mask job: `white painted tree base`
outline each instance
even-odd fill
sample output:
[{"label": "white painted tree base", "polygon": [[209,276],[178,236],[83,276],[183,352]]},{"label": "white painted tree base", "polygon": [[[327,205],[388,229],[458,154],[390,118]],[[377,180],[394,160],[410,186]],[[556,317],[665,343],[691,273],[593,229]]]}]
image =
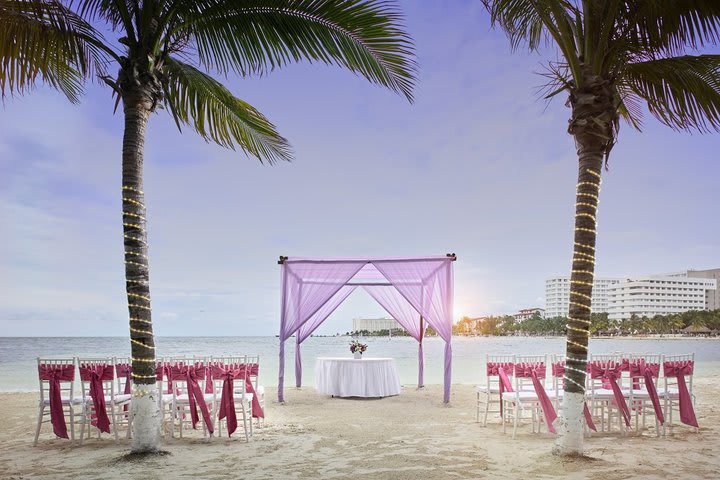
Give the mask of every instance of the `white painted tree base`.
[{"label": "white painted tree base", "polygon": [[584,426],[584,415],[583,411],[585,398],[583,393],[572,393],[565,391],[563,399],[563,411],[557,422],[556,428],[558,435],[554,449],[554,454],[569,456],[579,456],[583,455]]},{"label": "white painted tree base", "polygon": [[134,388],[131,404],[132,424],[132,433],[133,431],[131,451],[135,453],[154,452],[159,450],[160,446],[160,428],[162,417],[158,401],[159,398],[156,384],[150,385],[137,384]]}]

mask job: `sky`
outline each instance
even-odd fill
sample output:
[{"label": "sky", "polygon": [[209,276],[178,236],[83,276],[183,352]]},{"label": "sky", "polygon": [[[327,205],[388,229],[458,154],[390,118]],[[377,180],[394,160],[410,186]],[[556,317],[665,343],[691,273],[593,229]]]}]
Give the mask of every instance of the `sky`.
[{"label": "sky", "polygon": [[[145,175],[154,328],[157,335],[275,335],[279,330],[280,286],[278,256],[402,256],[455,254],[455,317],[513,313],[521,308],[543,306],[545,278],[570,274],[577,158],[566,128],[569,111],[560,97],[548,104],[537,91],[544,79],[536,74],[552,53],[511,52],[503,33],[492,29],[479,0],[400,2],[417,49],[419,71],[414,103],[339,68],[307,63],[288,66],[261,78],[227,79],[228,88],[268,116],[293,145],[295,161],[271,166],[207,142],[187,128],[180,134],[166,111],[152,115],[146,142]],[[0,336],[68,336],[127,335],[120,195],[122,115],[114,113],[110,90],[90,83],[80,106],[43,86],[26,97],[7,99],[0,111]],[[625,276],[720,267],[720,221],[716,220],[720,177],[720,135],[676,133],[647,115],[642,134],[624,124],[603,180],[598,219],[596,276]],[[352,318],[386,315],[364,292],[356,291],[316,333],[329,334],[351,330]]]}]

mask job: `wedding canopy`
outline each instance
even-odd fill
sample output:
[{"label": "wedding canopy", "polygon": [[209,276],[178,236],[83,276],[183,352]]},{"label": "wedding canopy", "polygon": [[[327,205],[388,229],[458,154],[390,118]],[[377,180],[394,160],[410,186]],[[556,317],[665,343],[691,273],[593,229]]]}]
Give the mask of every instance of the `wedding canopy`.
[{"label": "wedding canopy", "polygon": [[407,258],[320,259],[314,258],[280,257],[282,290],[279,361],[278,401],[284,401],[285,341],[294,334],[296,339],[295,370],[296,386],[300,388],[302,381],[301,343],[313,333],[358,286],[363,288],[399,323],[418,341],[418,386],[423,386],[424,366],[423,339],[426,323],[432,326],[445,343],[444,360],[444,402],[449,402],[451,380],[453,284],[452,262],[456,260],[455,253],[442,256]]}]

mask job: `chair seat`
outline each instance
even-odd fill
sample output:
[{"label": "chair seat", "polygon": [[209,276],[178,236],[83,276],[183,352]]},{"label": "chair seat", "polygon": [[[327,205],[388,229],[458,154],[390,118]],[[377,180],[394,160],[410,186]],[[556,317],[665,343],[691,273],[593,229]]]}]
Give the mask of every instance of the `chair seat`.
[{"label": "chair seat", "polygon": [[[189,403],[189,396],[190,395],[186,394],[175,395],[175,401],[178,403]],[[212,402],[214,400],[214,396],[213,393],[204,393],[203,396],[206,403]]]},{"label": "chair seat", "polygon": [[499,393],[499,388],[495,386],[487,387],[489,386],[476,386],[476,392],[479,393]]},{"label": "chair seat", "polygon": [[[74,397],[71,402],[70,397],[66,397],[64,396],[60,398],[63,405],[69,405],[72,403],[74,405],[78,405],[83,403],[83,402],[82,398],[78,397]],[[43,402],[44,405],[48,405],[50,404],[50,400],[48,399],[44,399]]]},{"label": "chair seat", "polygon": [[[122,394],[118,395],[115,395],[115,403],[116,405],[124,403],[129,402],[131,398],[131,394]],[[113,398],[109,395],[105,395],[105,401],[106,405],[110,404]],[[93,403],[92,397],[88,396],[84,399],[86,403],[91,404]]]},{"label": "chair seat", "polygon": [[[520,391],[518,392],[504,392],[502,396],[503,400],[508,401],[531,402],[539,400],[535,391]],[[548,396],[552,398],[554,395],[554,391],[552,397],[548,392]]]},{"label": "chair seat", "polygon": [[[602,389],[595,389],[594,392],[588,392],[587,395],[590,399],[594,396],[595,399],[603,400],[602,399],[615,399],[614,391],[611,389],[600,388]],[[627,393],[624,390],[623,393]]]}]

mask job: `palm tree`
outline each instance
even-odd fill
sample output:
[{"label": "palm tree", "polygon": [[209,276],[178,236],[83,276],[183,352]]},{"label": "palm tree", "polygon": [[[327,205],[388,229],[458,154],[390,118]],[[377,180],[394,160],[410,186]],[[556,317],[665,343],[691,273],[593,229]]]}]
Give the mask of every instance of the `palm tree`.
[{"label": "palm tree", "polygon": [[596,241],[596,217],[602,169],[616,140],[621,116],[634,128],[640,129],[643,101],[654,118],[676,130],[717,131],[720,127],[720,55],[688,55],[687,52],[715,43],[720,37],[720,1],[711,0],[483,0],[492,22],[506,33],[513,49],[526,44],[533,51],[550,44],[559,51],[558,61],[548,63],[546,75],[549,79],[547,99],[565,91],[571,111],[567,132],[574,137],[578,156],[574,248],[572,261],[570,310],[567,339],[567,368],[562,420],[556,451],[563,454],[582,454],[582,418]]},{"label": "palm tree", "polygon": [[[155,377],[155,349],[152,325],[146,216],[143,188],[143,155],[146,129],[152,113],[163,107],[171,114],[178,127],[189,125],[204,138],[227,148],[239,149],[263,162],[271,163],[291,159],[290,146],[271,122],[252,106],[238,98],[207,72],[245,76],[263,74],[289,63],[303,60],[338,65],[403,95],[411,102],[416,68],[413,43],[403,29],[401,16],[393,2],[373,0],[83,0],[70,3],[70,8],[87,22],[107,24],[117,41],[107,40],[92,28],[81,32],[78,37],[102,54],[104,61],[97,64],[94,73],[114,91],[116,109],[122,103],[124,130],[122,153],[122,194],[126,289],[128,305],[134,391],[131,410],[133,414],[133,452],[156,451],[159,446],[159,418]],[[106,75],[107,67],[114,64],[118,70],[115,76]]]},{"label": "palm tree", "polygon": [[60,3],[37,0],[0,0],[0,95],[4,99],[7,95],[22,94],[33,89],[37,82],[41,80],[64,93],[69,100],[76,104],[82,91],[82,83],[89,70],[98,60],[96,49],[82,38],[82,35],[92,32],[92,28],[86,22]]}]

